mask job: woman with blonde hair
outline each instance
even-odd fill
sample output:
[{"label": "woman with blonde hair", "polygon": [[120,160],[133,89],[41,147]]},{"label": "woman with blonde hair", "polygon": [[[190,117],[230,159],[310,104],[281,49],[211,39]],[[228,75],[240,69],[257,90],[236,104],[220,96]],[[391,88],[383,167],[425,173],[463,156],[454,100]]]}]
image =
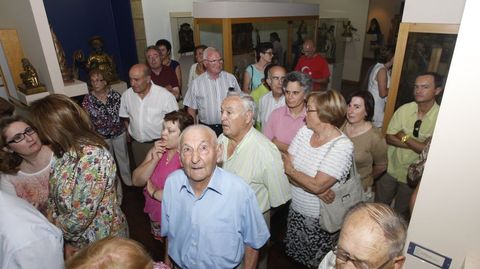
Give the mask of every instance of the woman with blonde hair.
[{"label": "woman with blonde hair", "polygon": [[87,114],[79,105],[65,95],[53,94],[33,102],[30,109],[32,120],[37,124],[40,137],[45,142],[50,144],[55,156],[53,161],[50,182],[50,190],[48,210],[48,216],[51,222],[61,229],[64,235],[65,243],[65,256],[69,257],[78,250],[102,238],[112,235],[128,236],[128,231],[126,219],[117,202],[115,187],[116,169],[115,161],[109,152],[106,144],[102,137],[95,132]]},{"label": "woman with blonde hair", "polygon": [[27,201],[46,216],[46,212],[49,189],[48,185],[53,154],[50,148],[42,143],[33,124],[25,118],[17,116],[1,118],[0,123],[0,190],[19,197]]},{"label": "woman with blonde hair", "polygon": [[152,259],[141,244],[133,240],[119,237],[107,237],[96,242],[80,251],[74,256],[66,262],[66,269],[90,269],[94,268],[99,269],[168,269],[169,267],[162,263],[154,263]]},{"label": "woman with blonde hair", "polygon": [[330,189],[334,184],[343,183],[347,180],[352,163],[353,145],[349,138],[338,129],[345,122],[346,106],[345,100],[338,91],[329,90],[324,92],[316,92],[307,96],[306,125],[299,130],[289,147],[288,154],[283,154],[284,166],[292,187],[292,200],[288,216],[285,241],[286,245],[286,254],[298,262],[310,268],[317,268],[322,259],[335,245],[338,238],[338,232],[330,233],[322,229],[320,225],[321,211],[320,199],[327,203],[331,203],[335,198],[335,193]]}]

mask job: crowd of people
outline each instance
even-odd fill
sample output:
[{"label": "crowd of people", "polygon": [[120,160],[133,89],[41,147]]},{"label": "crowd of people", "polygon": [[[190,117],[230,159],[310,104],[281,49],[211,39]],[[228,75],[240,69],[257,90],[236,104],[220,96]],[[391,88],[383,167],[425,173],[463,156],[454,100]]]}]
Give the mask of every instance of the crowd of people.
[{"label": "crowd of people", "polygon": [[[284,209],[288,210],[286,233],[284,242],[286,256],[309,268],[336,268],[350,262],[357,268],[401,268],[405,259],[402,255],[413,189],[407,183],[407,173],[410,165],[415,162],[432,136],[439,107],[434,98],[442,91],[442,78],[436,73],[419,73],[414,84],[415,101],[399,107],[388,124],[385,137],[381,132],[384,104],[388,94],[391,53],[381,53],[382,58],[369,74],[369,89],[356,91],[345,97],[337,90],[327,89],[330,74],[325,59],[317,53],[312,39],[303,43],[303,55],[291,73],[277,60],[272,60],[276,46],[269,42],[258,44],[256,62],[247,66],[241,88],[234,75],[223,70],[223,57],[218,49],[201,45],[195,48],[195,62],[190,69],[186,93],[182,101],[182,76],[179,63],[171,58],[171,43],[163,39],[145,49],[146,63],[132,66],[129,73],[131,87],[121,95],[113,89],[101,70],[92,70],[89,75],[91,90],[79,104],[64,95],[52,94],[31,104],[28,117],[13,115],[13,109],[6,110],[0,121],[0,237],[9,242],[0,247],[0,268],[92,268],[93,264],[116,264],[120,268],[266,268],[272,216]],[[165,245],[164,261],[154,262],[139,243],[129,239],[127,219],[121,209],[123,186],[144,187],[145,211],[150,219],[152,236]],[[358,170],[365,199],[347,213],[341,231],[331,232],[322,227],[323,205],[339,199],[334,190],[351,179],[352,166]]]}]

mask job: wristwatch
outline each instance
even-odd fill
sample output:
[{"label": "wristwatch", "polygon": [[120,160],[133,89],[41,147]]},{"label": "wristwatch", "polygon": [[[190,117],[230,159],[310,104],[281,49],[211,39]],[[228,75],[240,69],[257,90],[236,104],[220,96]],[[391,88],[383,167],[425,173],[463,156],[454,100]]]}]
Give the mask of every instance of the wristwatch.
[{"label": "wristwatch", "polygon": [[405,144],[410,137],[409,135],[405,135],[401,138],[401,142]]}]

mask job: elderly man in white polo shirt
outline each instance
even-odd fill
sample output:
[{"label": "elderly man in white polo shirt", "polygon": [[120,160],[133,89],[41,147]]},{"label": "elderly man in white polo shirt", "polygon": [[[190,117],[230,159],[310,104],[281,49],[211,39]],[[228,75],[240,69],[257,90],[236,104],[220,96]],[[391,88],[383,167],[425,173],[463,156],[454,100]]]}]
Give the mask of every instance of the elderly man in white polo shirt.
[{"label": "elderly man in white polo shirt", "polygon": [[212,47],[208,47],[204,52],[203,57],[204,61],[203,62],[207,71],[192,81],[191,85],[185,96],[183,104],[188,107],[188,112],[195,120],[198,113],[198,122],[208,126],[214,130],[218,136],[222,131],[220,109],[222,102],[230,91],[240,92],[240,88],[236,79],[233,75],[227,72],[223,71],[223,60],[219,51]]},{"label": "elderly man in white polo shirt", "polygon": [[169,91],[164,88],[154,84],[151,80],[149,67],[144,64],[136,64],[130,68],[129,74],[131,87],[122,95],[119,116],[124,118],[132,141],[132,149],[134,161],[137,167],[143,161],[148,151],[153,146],[153,142],[161,137],[161,133],[163,129],[163,119],[165,114],[178,109],[178,105],[175,98]]}]

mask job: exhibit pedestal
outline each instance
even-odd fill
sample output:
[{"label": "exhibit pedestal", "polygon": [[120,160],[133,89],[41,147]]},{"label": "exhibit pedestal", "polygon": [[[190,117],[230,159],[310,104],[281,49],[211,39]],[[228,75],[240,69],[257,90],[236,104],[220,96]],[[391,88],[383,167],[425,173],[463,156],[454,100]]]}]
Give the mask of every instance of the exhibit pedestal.
[{"label": "exhibit pedestal", "polygon": [[88,94],[88,87],[86,83],[82,81],[78,80],[74,80],[73,82],[65,82],[64,85],[65,85],[64,90],[64,94],[70,97],[73,97]]},{"label": "exhibit pedestal", "polygon": [[44,92],[33,94],[28,95],[20,91],[17,91],[18,100],[22,103],[28,106],[34,101],[37,100],[41,99],[49,95],[50,94],[47,90],[47,92]]}]

